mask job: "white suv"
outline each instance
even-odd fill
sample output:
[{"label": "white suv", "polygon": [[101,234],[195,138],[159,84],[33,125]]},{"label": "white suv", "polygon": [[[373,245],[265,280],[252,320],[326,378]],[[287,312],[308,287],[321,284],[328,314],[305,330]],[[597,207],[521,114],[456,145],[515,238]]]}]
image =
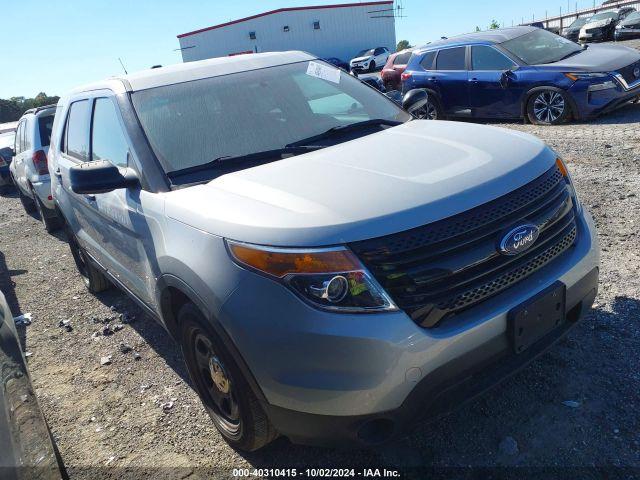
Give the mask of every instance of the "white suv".
[{"label": "white suv", "polygon": [[56,230],[60,225],[59,217],[56,213],[51,192],[47,155],[49,148],[50,138],[56,110],[55,104],[26,111],[19,121],[14,144],[14,158],[10,166],[11,175],[18,190],[22,204],[29,214],[36,209],[48,232]]},{"label": "white suv", "polygon": [[372,72],[379,68],[383,68],[387,61],[390,54],[389,50],[385,47],[378,47],[372,49],[360,51],[350,62],[350,70],[355,71],[367,71]]}]

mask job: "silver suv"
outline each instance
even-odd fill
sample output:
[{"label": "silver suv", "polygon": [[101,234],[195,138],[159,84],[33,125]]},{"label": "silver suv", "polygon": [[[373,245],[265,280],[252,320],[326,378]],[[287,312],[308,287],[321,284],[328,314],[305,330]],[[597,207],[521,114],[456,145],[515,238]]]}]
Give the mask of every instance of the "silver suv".
[{"label": "silver suv", "polygon": [[568,331],[591,306],[597,291],[599,252],[592,219],[578,201],[565,165],[549,147],[530,135],[475,124],[415,120],[393,102],[346,73],[300,51],[214,59],[159,68],[79,88],[60,100],[50,151],[53,195],[66,224],[72,253],[88,288],[96,293],[114,283],[130,295],[179,342],[194,385],[218,430],[233,447],[246,450],[257,449],[281,434],[299,443],[333,445],[374,445],[400,434],[422,419],[443,413],[527,363]]},{"label": "silver suv", "polygon": [[15,136],[14,151],[14,157],[9,168],[14,183],[18,189],[21,202],[26,212],[31,213],[36,209],[47,231],[52,232],[60,227],[60,220],[56,213],[51,191],[47,154],[49,149],[50,138],[56,110],[55,104],[43,107],[27,110],[19,121]]}]

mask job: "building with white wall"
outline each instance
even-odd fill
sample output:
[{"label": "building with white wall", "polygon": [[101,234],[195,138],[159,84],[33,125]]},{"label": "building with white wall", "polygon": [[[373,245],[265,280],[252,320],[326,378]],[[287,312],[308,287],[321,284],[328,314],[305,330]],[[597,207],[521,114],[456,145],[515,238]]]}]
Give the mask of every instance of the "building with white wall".
[{"label": "building with white wall", "polygon": [[396,43],[394,5],[392,0],[344,4],[283,8],[220,24],[178,35],[183,61],[192,61],[216,57],[248,53],[293,50],[302,50],[323,58],[334,57],[347,61],[361,50],[376,47],[386,47],[394,52]]}]

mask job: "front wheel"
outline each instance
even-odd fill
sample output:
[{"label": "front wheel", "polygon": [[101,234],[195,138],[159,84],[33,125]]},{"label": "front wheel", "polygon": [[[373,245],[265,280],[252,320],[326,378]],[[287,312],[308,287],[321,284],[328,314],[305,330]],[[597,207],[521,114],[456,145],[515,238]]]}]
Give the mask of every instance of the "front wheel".
[{"label": "front wheel", "polygon": [[557,125],[565,122],[569,119],[570,113],[570,107],[565,92],[548,89],[534,93],[529,99],[527,106],[527,114],[531,123],[537,125]]},{"label": "front wheel", "polygon": [[375,61],[373,61],[370,63],[369,72],[375,72],[376,69],[376,65]]},{"label": "front wheel", "polygon": [[207,324],[205,317],[195,305],[187,303],[178,311],[178,321],[181,327],[181,337],[183,354],[190,377],[203,403],[215,426],[226,441],[234,448],[244,451],[254,451],[266,445],[276,438],[277,434],[256,397],[233,358],[214,332]]}]

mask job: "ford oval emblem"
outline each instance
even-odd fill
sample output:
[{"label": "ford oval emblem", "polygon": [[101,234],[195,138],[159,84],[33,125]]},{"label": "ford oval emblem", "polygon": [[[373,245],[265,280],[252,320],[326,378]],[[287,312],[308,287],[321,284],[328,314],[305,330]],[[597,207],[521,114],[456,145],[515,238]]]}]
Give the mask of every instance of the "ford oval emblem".
[{"label": "ford oval emblem", "polygon": [[516,255],[530,248],[537,239],[539,235],[539,229],[536,225],[530,224],[526,224],[515,227],[503,236],[500,242],[500,252],[506,255]]},{"label": "ford oval emblem", "polygon": [[640,78],[640,67],[636,67],[633,71],[635,78]]}]

